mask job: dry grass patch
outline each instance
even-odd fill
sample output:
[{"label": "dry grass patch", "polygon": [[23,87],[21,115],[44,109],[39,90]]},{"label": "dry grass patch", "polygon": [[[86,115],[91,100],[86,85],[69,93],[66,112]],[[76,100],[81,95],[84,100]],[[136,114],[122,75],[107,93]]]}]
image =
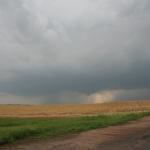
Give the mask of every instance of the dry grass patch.
[{"label": "dry grass patch", "polygon": [[133,112],[150,111],[150,101],[127,101],[125,102],[117,102],[98,104],[74,104],[48,105],[0,105],[0,117],[57,117],[72,116],[89,115],[93,115],[105,113],[109,113],[128,112]]}]

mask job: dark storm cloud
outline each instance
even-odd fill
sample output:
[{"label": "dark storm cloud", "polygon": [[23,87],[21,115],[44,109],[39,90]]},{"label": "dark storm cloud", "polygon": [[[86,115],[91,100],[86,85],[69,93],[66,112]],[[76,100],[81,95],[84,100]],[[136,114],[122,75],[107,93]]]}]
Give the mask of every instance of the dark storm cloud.
[{"label": "dark storm cloud", "polygon": [[54,0],[50,1],[46,0],[1,0],[0,3],[0,88],[0,99],[2,103],[9,101],[12,98],[17,100],[13,102],[28,102],[29,99],[34,102],[90,102],[90,97],[94,101],[99,102],[98,98],[103,100],[110,99],[134,99],[138,98],[149,99],[150,87],[150,72],[149,68],[150,62],[150,19],[149,15],[150,11],[150,4],[149,0],[93,0],[62,0],[64,1]]}]

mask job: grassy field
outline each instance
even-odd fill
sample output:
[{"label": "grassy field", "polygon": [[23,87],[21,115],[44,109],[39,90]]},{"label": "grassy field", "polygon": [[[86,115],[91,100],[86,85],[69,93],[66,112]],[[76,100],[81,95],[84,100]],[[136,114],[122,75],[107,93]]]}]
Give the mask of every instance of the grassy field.
[{"label": "grassy field", "polygon": [[93,129],[105,127],[112,125],[120,124],[125,123],[129,121],[138,119],[148,115],[150,115],[150,112],[144,112],[140,113],[128,113],[123,114],[123,113],[119,114],[107,115],[94,116],[84,117],[75,117],[69,118],[71,117],[65,118],[40,118],[27,118],[22,119],[20,118],[0,118],[0,144],[10,143],[16,141],[17,139],[21,139],[29,137],[43,138],[44,137],[54,137],[62,135],[77,133],[79,132],[88,130]]},{"label": "grassy field", "polygon": [[99,114],[123,112],[133,112],[150,111],[150,101],[128,101],[124,102],[117,102],[98,104],[87,104],[61,105],[0,105],[0,117],[21,117],[21,118],[25,117],[29,118],[30,117],[34,118],[37,117],[37,118],[42,117],[55,117],[74,116],[83,116]]}]

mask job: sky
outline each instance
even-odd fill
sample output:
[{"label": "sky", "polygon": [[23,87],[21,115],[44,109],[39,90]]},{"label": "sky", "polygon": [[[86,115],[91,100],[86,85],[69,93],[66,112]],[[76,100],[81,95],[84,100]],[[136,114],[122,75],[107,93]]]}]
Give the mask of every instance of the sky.
[{"label": "sky", "polygon": [[10,0],[0,0],[0,103],[12,104],[17,103],[94,103],[107,102],[117,100],[136,100],[150,99],[150,0]]}]

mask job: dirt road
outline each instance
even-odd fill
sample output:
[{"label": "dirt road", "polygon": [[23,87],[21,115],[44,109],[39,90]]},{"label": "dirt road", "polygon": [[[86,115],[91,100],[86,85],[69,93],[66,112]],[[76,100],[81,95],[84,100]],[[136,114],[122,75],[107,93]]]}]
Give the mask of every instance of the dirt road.
[{"label": "dirt road", "polygon": [[81,133],[80,134],[61,138],[53,140],[39,140],[25,141],[19,142],[14,145],[9,145],[1,147],[0,150],[150,150],[150,117],[146,117],[140,120],[131,122],[127,124],[123,125],[108,127],[106,128],[93,130]]}]

